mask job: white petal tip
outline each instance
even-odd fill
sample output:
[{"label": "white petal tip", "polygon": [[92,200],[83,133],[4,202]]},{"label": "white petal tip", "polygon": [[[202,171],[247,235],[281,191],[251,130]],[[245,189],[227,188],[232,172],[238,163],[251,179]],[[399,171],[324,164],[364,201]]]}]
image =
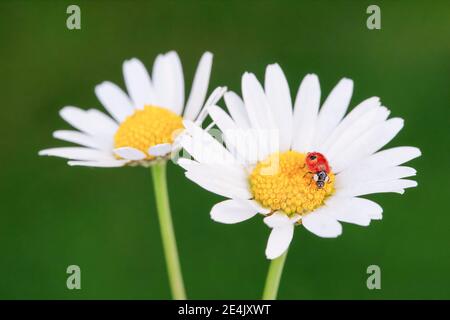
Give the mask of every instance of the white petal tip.
[{"label": "white petal tip", "polygon": [[341,79],[341,81],[343,84],[353,86],[353,80],[349,78],[344,77],[344,78]]},{"label": "white petal tip", "polygon": [[371,220],[382,220],[382,212],[376,214],[374,214],[370,216]]},{"label": "white petal tip", "polygon": [[419,148],[415,148],[417,151],[416,150],[417,156],[418,157],[422,156],[422,153],[420,149]]},{"label": "white petal tip", "polygon": [[[227,224],[235,224],[243,221],[236,215],[235,217],[234,212],[228,212],[216,211],[214,207],[213,208],[210,213],[210,216],[212,220],[218,223]],[[239,214],[239,211],[235,213]]]},{"label": "white petal tip", "polygon": [[334,218],[325,214],[313,213],[307,215],[302,219],[303,225],[306,229],[320,237],[325,238],[336,238],[342,234],[342,225]]},{"label": "white petal tip", "polygon": [[108,84],[108,82],[106,81],[104,81],[100,83],[95,86],[95,89],[96,91],[102,88],[103,87],[107,86]]},{"label": "white petal tip", "polygon": [[230,199],[219,203],[213,206],[210,213],[211,219],[217,222],[225,224],[233,224],[242,222],[251,218],[257,214],[257,210],[246,200],[236,200]]},{"label": "white petal tip", "polygon": [[268,260],[273,260],[281,256],[285,251],[277,254],[272,254],[274,253],[267,252],[267,251],[266,249],[265,255]]},{"label": "white petal tip", "polygon": [[340,232],[333,235],[321,235],[320,237],[324,238],[328,238],[330,239],[340,237],[338,236],[342,235],[342,231],[343,230],[339,231]]},{"label": "white petal tip", "polygon": [[407,184],[404,188],[411,188],[416,187],[418,186],[418,182],[413,180],[408,180],[404,179],[403,181],[407,181],[408,182],[408,186]]},{"label": "white petal tip", "polygon": [[213,53],[209,52],[210,51],[205,51],[202,56],[202,58],[209,59],[213,59]]},{"label": "white petal tip", "polygon": [[231,222],[226,219],[223,218],[222,214],[218,214],[215,212],[211,211],[210,216],[213,221],[216,222],[224,224],[232,224],[235,222]]},{"label": "white petal tip", "polygon": [[294,229],[294,225],[288,225],[278,228],[273,228],[270,234],[266,247],[265,254],[268,259],[274,259],[282,255],[288,249],[293,238]]},{"label": "white petal tip", "polygon": [[277,63],[271,63],[273,64],[269,64],[266,68],[266,71],[272,69],[281,69],[280,65]]},{"label": "white petal tip", "polygon": [[123,62],[123,68],[125,69],[133,66],[134,65],[143,65],[143,64],[140,59],[134,57],[129,59],[128,59]]},{"label": "white petal tip", "polygon": [[63,108],[59,110],[59,114],[62,118],[63,116],[67,111],[71,109],[71,107],[67,106],[63,107]]},{"label": "white petal tip", "polygon": [[256,77],[253,73],[249,72],[245,71],[242,77],[242,81],[246,82],[254,79],[256,80]]}]

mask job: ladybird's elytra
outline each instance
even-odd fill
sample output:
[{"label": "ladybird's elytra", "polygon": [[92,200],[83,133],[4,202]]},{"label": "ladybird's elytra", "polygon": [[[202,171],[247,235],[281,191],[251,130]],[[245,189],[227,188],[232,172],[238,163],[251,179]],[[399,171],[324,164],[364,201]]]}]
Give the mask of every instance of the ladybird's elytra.
[{"label": "ladybird's elytra", "polygon": [[308,168],[308,170],[314,174],[314,178],[316,185],[319,189],[323,188],[325,184],[329,179],[327,174],[331,171],[327,160],[324,155],[318,152],[309,152],[306,157],[305,162]]}]

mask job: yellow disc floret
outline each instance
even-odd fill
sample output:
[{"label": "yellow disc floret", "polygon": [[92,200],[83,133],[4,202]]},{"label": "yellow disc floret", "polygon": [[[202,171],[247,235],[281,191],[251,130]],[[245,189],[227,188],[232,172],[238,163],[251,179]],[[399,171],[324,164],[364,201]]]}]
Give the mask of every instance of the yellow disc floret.
[{"label": "yellow disc floret", "polygon": [[310,172],[305,164],[305,154],[291,151],[281,153],[275,153],[269,156],[265,161],[259,162],[253,170],[250,176],[250,184],[252,193],[256,201],[273,211],[280,210],[289,215],[296,213],[301,214],[307,213],[323,205],[325,199],[334,192],[334,173],[328,172],[328,180],[322,189],[318,187],[314,179],[314,173]]},{"label": "yellow disc floret", "polygon": [[165,143],[173,143],[176,134],[183,128],[182,119],[180,116],[169,110],[164,108],[153,106],[145,106],[143,109],[137,110],[123,121],[114,136],[115,148],[126,147],[132,147],[141,151],[147,154],[147,160],[151,160],[155,158],[148,154],[148,149],[153,146]]}]

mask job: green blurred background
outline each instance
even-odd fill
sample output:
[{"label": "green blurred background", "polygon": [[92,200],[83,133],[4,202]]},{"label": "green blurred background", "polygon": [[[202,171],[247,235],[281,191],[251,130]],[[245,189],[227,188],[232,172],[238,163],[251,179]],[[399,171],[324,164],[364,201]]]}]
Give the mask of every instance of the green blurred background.
[{"label": "green blurred background", "polygon": [[[262,80],[266,64],[280,62],[287,75],[293,95],[305,73],[314,72],[319,75],[324,95],[344,76],[356,81],[352,105],[377,94],[393,115],[405,118],[406,126],[390,146],[413,145],[422,148],[423,156],[409,164],[418,169],[418,188],[408,190],[405,195],[387,194],[370,196],[384,207],[384,219],[366,228],[345,224],[343,235],[336,239],[322,239],[298,228],[290,250],[279,294],[281,299],[421,299],[450,298],[450,256],[449,165],[450,2],[441,1],[235,1],[1,1],[0,8],[1,169],[0,174],[0,299],[170,299],[149,171],[143,168],[99,169],[68,167],[63,159],[37,157],[39,148],[67,145],[51,138],[51,131],[70,127],[58,116],[58,110],[65,105],[102,108],[93,93],[94,86],[106,79],[123,85],[121,66],[124,59],[139,57],[149,68],[158,53],[174,49],[180,54],[189,89],[198,59],[206,49],[215,54],[210,88],[223,84],[240,93],[240,76],[245,71],[253,71]],[[170,164],[169,173],[172,209],[188,296],[195,299],[260,298],[268,265],[264,252],[269,230],[257,219],[233,226],[222,225],[209,220],[209,209],[222,199],[185,180],[182,170]],[[82,272],[82,289],[69,291],[66,287],[66,267],[72,264],[80,265]],[[382,289],[370,291],[366,286],[366,268],[372,264],[380,265],[382,272]],[[375,3],[381,7],[382,30],[366,29],[366,6]],[[66,7],[77,3],[81,8],[82,30],[66,29]]]}]

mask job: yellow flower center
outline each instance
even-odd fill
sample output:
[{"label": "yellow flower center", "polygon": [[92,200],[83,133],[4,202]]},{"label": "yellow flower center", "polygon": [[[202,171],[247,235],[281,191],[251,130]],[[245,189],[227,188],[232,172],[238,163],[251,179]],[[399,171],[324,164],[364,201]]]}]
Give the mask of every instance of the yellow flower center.
[{"label": "yellow flower center", "polygon": [[183,128],[182,119],[180,116],[169,110],[164,108],[153,106],[145,106],[143,109],[137,110],[123,121],[114,136],[115,148],[126,147],[133,147],[147,154],[147,159],[151,161],[155,157],[148,154],[148,149],[153,146],[165,143],[173,143],[176,134]]},{"label": "yellow flower center", "polygon": [[253,170],[250,176],[250,187],[255,200],[264,206],[274,211],[280,210],[289,215],[295,213],[302,214],[310,212],[324,204],[324,199],[333,193],[335,176],[332,172],[327,173],[328,179],[320,189],[314,179],[314,173],[310,172],[305,164],[306,154],[290,151],[281,153],[275,153],[271,155],[264,161],[259,162]]}]

